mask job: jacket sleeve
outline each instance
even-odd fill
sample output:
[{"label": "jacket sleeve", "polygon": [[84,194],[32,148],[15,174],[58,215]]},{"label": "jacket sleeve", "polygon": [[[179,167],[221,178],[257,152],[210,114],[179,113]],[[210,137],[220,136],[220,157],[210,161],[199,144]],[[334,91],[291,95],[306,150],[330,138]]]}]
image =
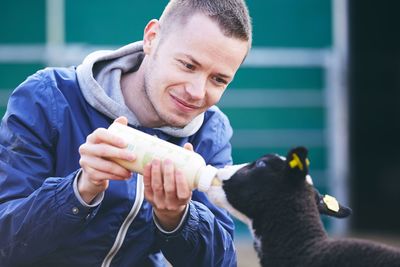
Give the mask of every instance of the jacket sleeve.
[{"label": "jacket sleeve", "polygon": [[[157,230],[158,241],[163,253],[173,266],[236,266],[236,254],[233,242],[234,223],[226,211],[217,207],[210,202],[204,193],[196,190],[193,193],[185,220],[179,229],[170,234]],[[196,151],[204,157],[207,163],[217,167],[221,167],[232,163],[231,154],[231,146],[229,141],[232,135],[232,130],[227,119],[222,113],[218,113],[216,118],[205,118],[207,119],[197,135],[191,141]]]},{"label": "jacket sleeve", "polygon": [[70,174],[64,177],[54,177],[54,145],[55,139],[54,128],[56,117],[55,107],[52,96],[52,90],[48,90],[50,81],[46,81],[39,73],[30,77],[15,90],[9,100],[6,113],[2,120],[0,127],[0,266],[17,266],[33,262],[56,249],[58,244],[67,236],[79,231],[94,211],[93,207],[83,205],[75,196],[73,185],[76,172]]}]

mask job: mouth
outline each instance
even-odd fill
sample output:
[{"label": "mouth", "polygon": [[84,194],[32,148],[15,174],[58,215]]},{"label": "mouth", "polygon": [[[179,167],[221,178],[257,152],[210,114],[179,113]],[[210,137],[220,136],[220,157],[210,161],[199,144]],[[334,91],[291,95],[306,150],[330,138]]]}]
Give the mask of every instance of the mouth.
[{"label": "mouth", "polygon": [[217,175],[218,179],[222,180],[220,181],[228,180],[236,173],[243,170],[243,169],[247,169],[245,167],[249,165],[249,163],[244,163],[242,164],[233,165],[225,166],[225,167],[218,170]]},{"label": "mouth", "polygon": [[188,112],[200,109],[202,107],[188,103],[185,101],[172,95],[170,95],[173,101],[177,107],[181,110],[185,112]]}]

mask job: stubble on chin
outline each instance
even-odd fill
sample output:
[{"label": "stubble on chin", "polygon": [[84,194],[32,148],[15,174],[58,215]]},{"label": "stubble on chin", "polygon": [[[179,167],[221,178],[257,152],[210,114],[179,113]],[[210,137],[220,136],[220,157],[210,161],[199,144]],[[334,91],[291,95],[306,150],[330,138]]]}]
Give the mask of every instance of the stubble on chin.
[{"label": "stubble on chin", "polygon": [[169,114],[167,110],[162,110],[162,103],[159,105],[156,104],[154,98],[152,94],[152,89],[145,78],[143,89],[143,94],[145,97],[147,103],[141,103],[146,106],[144,111],[152,114],[153,121],[154,127],[161,127],[166,126],[176,128],[183,128],[191,121],[187,119],[177,118],[180,115],[176,114]]}]

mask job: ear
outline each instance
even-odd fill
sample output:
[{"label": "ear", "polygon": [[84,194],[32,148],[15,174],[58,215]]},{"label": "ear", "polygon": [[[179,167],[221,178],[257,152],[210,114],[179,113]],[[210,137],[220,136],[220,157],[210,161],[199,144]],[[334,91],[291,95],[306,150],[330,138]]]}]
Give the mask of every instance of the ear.
[{"label": "ear", "polygon": [[144,30],[143,45],[144,54],[149,55],[156,45],[156,42],[159,35],[160,29],[160,25],[158,20],[156,19],[152,19],[146,26]]},{"label": "ear", "polygon": [[308,155],[308,150],[304,147],[296,147],[289,152],[286,158],[287,166],[288,167],[290,176],[295,177],[302,179],[305,179],[308,173],[309,167],[309,161],[307,157]]},{"label": "ear", "polygon": [[316,203],[320,214],[327,215],[332,217],[341,218],[345,218],[351,215],[352,211],[350,208],[342,205],[333,197],[328,195],[322,195],[314,188]]}]

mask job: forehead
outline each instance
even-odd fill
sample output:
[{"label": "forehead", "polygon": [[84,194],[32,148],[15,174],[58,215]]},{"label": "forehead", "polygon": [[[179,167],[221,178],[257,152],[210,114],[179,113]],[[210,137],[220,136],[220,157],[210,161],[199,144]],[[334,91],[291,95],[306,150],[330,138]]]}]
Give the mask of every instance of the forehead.
[{"label": "forehead", "polygon": [[259,160],[254,161],[255,165],[256,166],[260,164],[256,164],[261,161],[265,163],[265,167],[268,168],[276,169],[278,170],[285,166],[286,159],[283,157],[277,154],[267,154],[258,159]]},{"label": "forehead", "polygon": [[243,61],[248,49],[248,42],[246,41],[231,37],[225,36],[217,24],[208,17],[201,14],[196,14],[182,23],[178,21],[167,32],[163,38],[162,45],[170,54],[184,54],[189,55],[194,58],[202,65],[219,65],[230,72],[235,72]]},{"label": "forehead", "polygon": [[268,154],[263,155],[265,156],[260,157],[265,160],[270,160],[285,161],[286,159],[286,158],[278,154],[270,153]]}]

